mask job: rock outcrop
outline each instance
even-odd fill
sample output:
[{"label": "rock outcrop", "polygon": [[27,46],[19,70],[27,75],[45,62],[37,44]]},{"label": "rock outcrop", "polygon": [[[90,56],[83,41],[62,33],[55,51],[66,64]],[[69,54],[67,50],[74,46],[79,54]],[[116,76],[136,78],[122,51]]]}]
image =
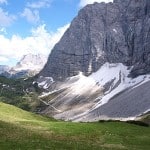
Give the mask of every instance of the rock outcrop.
[{"label": "rock outcrop", "polygon": [[77,75],[79,71],[83,72],[86,76],[98,70],[103,64],[107,62],[112,63],[122,63],[128,66],[134,66],[131,72],[131,76],[133,77],[150,72],[150,0],[114,0],[114,3],[95,3],[91,5],[88,5],[84,8],[80,10],[78,15],[72,22],[69,29],[65,33],[61,39],[55,46],[50,55],[47,63],[44,68],[39,75],[46,76],[50,76],[57,80],[64,79],[73,75]]}]

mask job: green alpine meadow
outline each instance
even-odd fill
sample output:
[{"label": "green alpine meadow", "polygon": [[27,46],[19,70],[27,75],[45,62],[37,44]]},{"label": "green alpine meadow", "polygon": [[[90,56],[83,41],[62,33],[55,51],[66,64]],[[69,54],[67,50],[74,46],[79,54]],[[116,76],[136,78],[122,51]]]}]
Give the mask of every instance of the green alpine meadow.
[{"label": "green alpine meadow", "polygon": [[59,121],[39,115],[25,111],[21,109],[11,105],[0,102],[0,149],[3,150],[58,150],[56,149],[65,150],[124,150],[150,150],[150,127],[133,124],[122,122],[107,122],[85,123],[78,123]]}]

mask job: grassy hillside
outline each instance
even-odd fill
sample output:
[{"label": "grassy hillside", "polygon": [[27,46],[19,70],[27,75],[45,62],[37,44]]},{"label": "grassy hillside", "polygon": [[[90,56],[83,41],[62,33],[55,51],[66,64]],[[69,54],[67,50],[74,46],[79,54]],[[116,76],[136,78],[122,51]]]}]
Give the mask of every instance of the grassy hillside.
[{"label": "grassy hillside", "polygon": [[56,120],[44,117],[27,112],[13,106],[6,104],[0,102],[0,149],[5,150],[65,150],[109,150],[150,150],[150,127],[144,127],[132,124],[117,122],[92,123],[76,123],[57,121]]}]

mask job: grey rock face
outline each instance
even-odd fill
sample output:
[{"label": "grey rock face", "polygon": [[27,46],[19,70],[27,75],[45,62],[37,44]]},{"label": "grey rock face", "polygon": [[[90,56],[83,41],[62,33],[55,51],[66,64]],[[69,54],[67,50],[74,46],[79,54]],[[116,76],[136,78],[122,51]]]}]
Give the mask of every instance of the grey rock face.
[{"label": "grey rock face", "polygon": [[80,10],[78,15],[72,22],[69,29],[65,33],[59,42],[55,46],[50,55],[47,63],[44,68],[40,73],[40,75],[45,76],[50,76],[57,80],[61,79],[78,74],[79,71],[83,72],[86,76],[96,71],[106,62],[115,63],[119,62],[129,66],[134,66],[131,74],[133,77],[138,75],[143,74],[150,72],[150,0],[114,0],[114,3],[96,3],[92,5],[87,5],[84,9]]}]

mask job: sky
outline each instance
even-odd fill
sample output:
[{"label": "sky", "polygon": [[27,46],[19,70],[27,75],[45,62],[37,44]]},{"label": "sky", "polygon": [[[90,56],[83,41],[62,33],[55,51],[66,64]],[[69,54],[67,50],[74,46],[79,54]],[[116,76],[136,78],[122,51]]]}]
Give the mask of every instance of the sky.
[{"label": "sky", "polygon": [[69,26],[74,17],[78,14],[78,11],[88,4],[91,4],[95,2],[111,2],[114,0],[0,0],[0,65],[6,65],[13,66],[25,55],[30,53],[33,54],[42,54],[48,56],[55,44],[59,41],[63,34]]}]

